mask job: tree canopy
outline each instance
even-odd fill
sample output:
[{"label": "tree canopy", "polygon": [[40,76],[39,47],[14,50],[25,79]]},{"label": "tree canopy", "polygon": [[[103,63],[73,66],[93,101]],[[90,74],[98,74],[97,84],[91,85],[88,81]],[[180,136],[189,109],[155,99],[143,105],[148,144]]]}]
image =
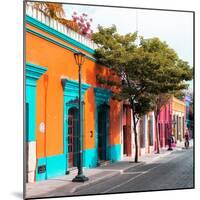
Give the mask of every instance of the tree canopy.
[{"label": "tree canopy", "polygon": [[125,99],[131,97],[135,102],[140,95],[144,101],[149,94],[174,93],[188,87],[185,81],[191,80],[192,76],[192,69],[188,64],[188,63],[180,59],[175,51],[167,45],[167,43],[159,40],[159,38],[144,39],[143,37],[140,37],[140,44],[136,46],[137,33],[122,35],[118,34],[115,25],[109,28],[98,27],[100,32],[93,34],[93,39],[99,48],[96,51],[96,57],[98,61],[114,70],[124,81],[125,84],[121,87],[121,91],[118,95]]},{"label": "tree canopy", "polygon": [[[156,100],[160,94],[172,94],[188,87],[185,81],[192,80],[192,69],[188,64],[188,63],[180,59],[175,51],[171,48],[170,48],[166,42],[162,42],[159,38],[144,39],[143,37],[138,37],[136,32],[123,35],[118,34],[117,31],[116,26],[114,26],[107,28],[100,26],[98,28],[99,32],[93,34],[92,38],[98,46],[95,56],[99,62],[111,68],[122,80],[121,84],[117,83],[115,84],[121,89],[112,95],[117,99],[128,99],[132,108],[133,120],[135,136],[136,150],[135,160],[137,163],[137,132],[136,127],[139,117],[154,109],[156,104]],[[139,45],[135,44],[137,39],[139,39]],[[103,80],[104,76],[100,78]]]}]

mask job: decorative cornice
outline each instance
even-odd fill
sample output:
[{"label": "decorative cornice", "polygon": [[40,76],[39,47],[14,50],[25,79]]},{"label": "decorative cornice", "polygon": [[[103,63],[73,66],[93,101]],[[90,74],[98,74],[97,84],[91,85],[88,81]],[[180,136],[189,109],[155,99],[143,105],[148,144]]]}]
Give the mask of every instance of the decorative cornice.
[{"label": "decorative cornice", "polygon": [[[70,78],[61,78],[61,83],[63,87],[64,91],[64,95],[67,96],[76,98],[77,96],[78,98],[79,87],[79,83],[77,81],[69,79]],[[91,86],[90,84],[82,83],[81,84],[81,95],[83,96],[88,88],[92,87]]]},{"label": "decorative cornice", "polygon": [[27,80],[26,84],[33,85],[35,85],[37,80],[47,71],[47,68],[43,67],[30,63],[26,63],[26,82]]},{"label": "decorative cornice", "polygon": [[95,97],[97,102],[106,103],[108,103],[110,99],[112,92],[109,90],[101,88],[95,87],[97,88],[94,88]]},{"label": "decorative cornice", "polygon": [[55,36],[60,39],[71,44],[72,45],[77,47],[91,54],[94,54],[95,52],[94,50],[79,42],[60,32],[54,29],[39,21],[38,20],[31,17],[27,15],[26,16],[26,22],[35,27],[50,34]]}]

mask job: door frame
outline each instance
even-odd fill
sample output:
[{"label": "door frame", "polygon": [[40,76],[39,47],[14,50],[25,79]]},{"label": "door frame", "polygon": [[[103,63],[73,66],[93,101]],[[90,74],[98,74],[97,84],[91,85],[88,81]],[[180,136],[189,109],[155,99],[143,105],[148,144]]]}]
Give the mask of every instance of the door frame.
[{"label": "door frame", "polygon": [[110,149],[109,132],[109,123],[110,103],[111,91],[106,89],[96,87],[95,89],[94,87],[95,99],[95,105],[96,103],[95,110],[95,143],[96,159],[97,159],[96,161],[97,165],[99,161],[98,154],[98,113],[99,109],[103,104],[106,108],[106,143],[106,160],[110,160],[111,156],[110,155]]},{"label": "door frame", "polygon": [[109,115],[108,117],[109,112],[109,108],[108,108],[109,106],[105,104],[102,104],[97,107],[96,122],[98,123],[96,124],[97,132],[97,158],[99,161],[99,136],[98,138],[99,134],[99,113],[102,109],[103,112],[105,112],[105,119],[104,123],[105,121],[104,129],[105,127],[105,132],[104,137],[105,137],[103,141],[105,141],[105,144],[102,146],[105,147],[105,159],[103,160],[107,160],[109,159],[108,152],[109,148],[108,150],[109,142],[109,122],[108,124]]},{"label": "door frame", "polygon": [[[33,63],[26,62],[25,67],[25,83],[24,108],[25,106],[24,116],[26,123],[24,123],[24,154],[25,161],[24,164],[24,169],[25,177],[27,176],[26,180],[24,181],[28,182],[32,182],[37,181],[37,163],[36,142],[36,109],[37,111],[36,98],[37,82],[47,70],[47,68],[33,64]],[[28,108],[26,107],[28,104]]]},{"label": "door frame", "polygon": [[[67,78],[63,78],[62,77],[61,82],[63,89],[63,99],[64,97],[63,104],[64,109],[63,112],[63,152],[65,156],[65,170],[67,175],[69,173],[68,158],[68,143],[67,139],[68,135],[68,112],[70,108],[74,107],[78,108],[78,102],[77,102],[79,91],[79,85],[78,81],[75,81]],[[92,86],[88,84],[82,82],[81,86],[81,90],[82,108],[82,112],[81,121],[83,122],[82,124],[84,127],[84,118],[83,120],[84,112],[84,98],[85,92]],[[82,137],[81,144],[82,146],[82,142],[84,139],[83,134],[84,136],[84,129],[82,129],[82,133],[81,137]]]}]

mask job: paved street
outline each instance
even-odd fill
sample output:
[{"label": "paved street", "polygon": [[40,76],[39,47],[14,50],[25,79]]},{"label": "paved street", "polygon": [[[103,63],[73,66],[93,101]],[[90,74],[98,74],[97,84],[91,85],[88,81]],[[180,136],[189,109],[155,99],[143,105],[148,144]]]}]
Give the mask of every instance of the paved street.
[{"label": "paved street", "polygon": [[153,163],[147,164],[142,164],[129,169],[124,171],[124,173],[113,177],[107,180],[94,185],[89,187],[82,188],[78,191],[74,193],[74,195],[95,194],[100,194],[122,192],[142,191],[151,190],[171,189],[180,188],[193,188],[193,156],[192,149],[186,150],[182,150],[176,151],[162,159]]},{"label": "paved street", "polygon": [[118,162],[112,164],[91,169],[85,169],[84,174],[89,177],[89,181],[82,183],[73,183],[72,180],[76,175],[77,171],[65,176],[52,179],[31,184],[27,184],[27,198],[47,197],[58,196],[72,196],[77,195],[100,194],[124,192],[131,192],[153,190],[157,190],[181,188],[193,188],[193,151],[192,147],[187,150],[182,148],[183,144],[172,151],[162,150],[160,154],[151,154],[141,157],[139,163],[135,163],[130,160],[131,159]]}]

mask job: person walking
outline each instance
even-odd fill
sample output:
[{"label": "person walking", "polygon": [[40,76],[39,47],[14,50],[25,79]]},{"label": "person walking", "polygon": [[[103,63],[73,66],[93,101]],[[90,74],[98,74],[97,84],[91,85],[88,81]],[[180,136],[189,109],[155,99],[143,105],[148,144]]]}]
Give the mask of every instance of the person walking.
[{"label": "person walking", "polygon": [[188,128],[186,128],[185,137],[184,135],[185,141],[185,148],[188,149],[189,147],[189,133]]}]

